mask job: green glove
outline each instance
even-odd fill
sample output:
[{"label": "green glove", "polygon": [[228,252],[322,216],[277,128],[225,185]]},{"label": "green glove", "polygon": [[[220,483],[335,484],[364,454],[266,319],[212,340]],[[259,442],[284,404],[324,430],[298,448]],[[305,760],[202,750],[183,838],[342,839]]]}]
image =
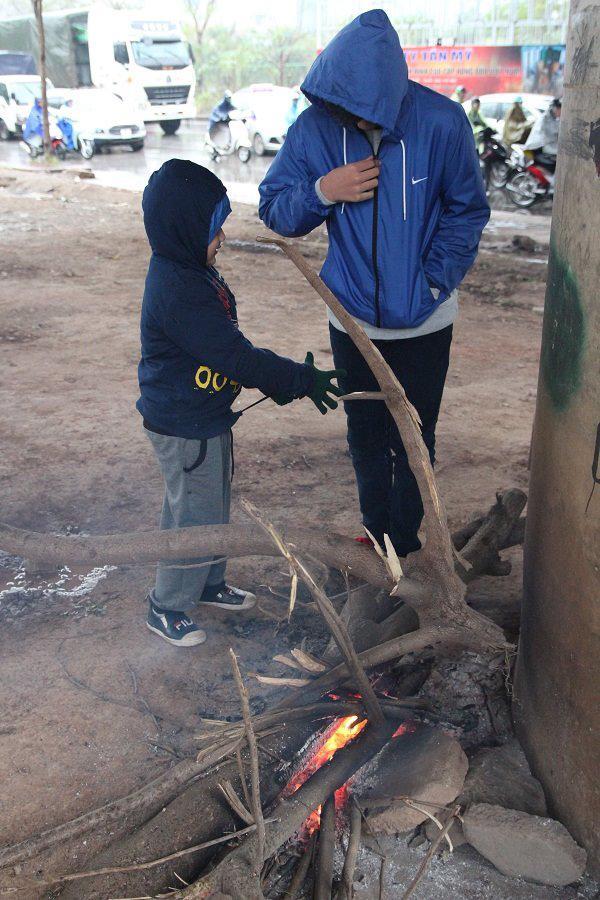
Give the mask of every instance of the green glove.
[{"label": "green glove", "polygon": [[308,395],[319,411],[323,415],[327,413],[327,408],[332,409],[337,408],[338,404],[330,394],[340,398],[344,393],[337,385],[332,384],[332,380],[346,375],[345,369],[323,370],[317,369],[314,365],[314,357],[312,352],[307,352],[305,363],[313,368],[315,375],[315,382],[311,393]]}]

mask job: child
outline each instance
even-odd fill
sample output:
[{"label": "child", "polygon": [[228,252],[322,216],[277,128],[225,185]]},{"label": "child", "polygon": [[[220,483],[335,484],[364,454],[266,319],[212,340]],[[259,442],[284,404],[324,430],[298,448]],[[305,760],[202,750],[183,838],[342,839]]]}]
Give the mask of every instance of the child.
[{"label": "child", "polygon": [[[212,172],[187,160],[172,159],[152,175],[143,195],[144,222],[152,253],[144,294],[141,317],[142,356],[139,366],[140,399],[136,403],[161,468],[165,487],[160,529],[229,522],[232,445],[231,429],[240,414],[232,412],[231,406],[242,387],[257,388],[281,405],[308,395],[322,413],[338,406],[331,395],[340,396],[341,390],[331,382],[340,373],[315,369],[309,353],[304,365],[252,345],[238,329],[235,298],[213,265],[224,237],[222,227],[231,210],[224,185]],[[158,564],[155,586],[149,596],[148,628],[173,645],[190,647],[205,642],[206,634],[183,612],[192,606],[244,610],[253,607],[256,598],[249,592],[225,584],[225,560],[221,558],[210,566],[210,560],[182,560],[182,568]],[[209,562],[206,566],[193,568],[189,564]]]}]

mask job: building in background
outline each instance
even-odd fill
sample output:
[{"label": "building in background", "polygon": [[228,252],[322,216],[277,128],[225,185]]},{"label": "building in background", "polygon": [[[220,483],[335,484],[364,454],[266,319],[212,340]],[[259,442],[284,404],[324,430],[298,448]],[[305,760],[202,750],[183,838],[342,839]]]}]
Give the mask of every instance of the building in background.
[{"label": "building in background", "polygon": [[[415,6],[413,11],[407,13],[407,4],[401,0],[384,0],[379,5],[386,11],[399,32],[403,46],[417,46],[466,44],[485,45],[519,45],[564,44],[568,11],[568,0],[511,0],[501,3],[497,0],[437,0],[435,6]],[[373,2],[357,0],[296,0],[297,25],[300,30],[315,35],[315,47],[320,50],[343,25],[362,12],[373,7]]]}]

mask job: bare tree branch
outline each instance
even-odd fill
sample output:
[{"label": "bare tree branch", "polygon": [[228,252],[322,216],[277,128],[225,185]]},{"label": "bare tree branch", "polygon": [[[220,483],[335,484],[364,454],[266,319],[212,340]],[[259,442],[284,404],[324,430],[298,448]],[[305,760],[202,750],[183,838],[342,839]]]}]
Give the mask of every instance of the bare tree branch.
[{"label": "bare tree branch", "polygon": [[252,813],[257,832],[256,858],[255,875],[259,877],[265,858],[265,829],[260,796],[260,786],[258,752],[257,743],[252,721],[247,691],[243,683],[235,652],[230,648],[229,652],[234,676],[241,702],[242,712],[250,756],[251,787]]}]

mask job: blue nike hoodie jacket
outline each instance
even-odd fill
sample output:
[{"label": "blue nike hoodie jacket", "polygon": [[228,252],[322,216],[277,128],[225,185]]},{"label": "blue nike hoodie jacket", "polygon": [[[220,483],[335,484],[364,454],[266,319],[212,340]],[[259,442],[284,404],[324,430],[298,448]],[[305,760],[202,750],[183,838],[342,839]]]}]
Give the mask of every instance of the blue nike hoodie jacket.
[{"label": "blue nike hoodie jacket", "polygon": [[[315,61],[301,87],[312,104],[288,131],[287,138],[260,186],[260,217],[267,227],[286,237],[303,236],[326,221],[329,237],[329,252],[320,275],[349,313],[367,322],[383,328],[411,328],[423,323],[460,283],[476,258],[480,237],[490,215],[470,125],[461,105],[408,79],[407,67],[397,34],[384,11],[377,9],[362,14],[340,31]],[[373,152],[367,136],[358,129],[345,129],[325,109],[324,102],[331,102],[383,128],[378,156],[381,162],[379,185],[373,200],[327,206],[320,201],[315,189],[317,179],[337,167],[366,158]],[[435,299],[430,288],[440,290]]]},{"label": "blue nike hoodie jacket", "polygon": [[228,430],[240,416],[230,408],[241,387],[257,388],[267,395],[288,394],[298,398],[310,393],[314,385],[314,371],[308,366],[277,355],[269,350],[254,347],[238,328],[235,298],[215,268],[206,266],[207,249],[212,232],[217,232],[230,210],[224,185],[212,172],[187,160],[171,159],[152,175],[143,195],[144,222],[152,253],[145,285],[141,316],[141,359],[138,369],[140,396],[137,405],[147,427],[160,433],[189,439],[214,437]]}]

